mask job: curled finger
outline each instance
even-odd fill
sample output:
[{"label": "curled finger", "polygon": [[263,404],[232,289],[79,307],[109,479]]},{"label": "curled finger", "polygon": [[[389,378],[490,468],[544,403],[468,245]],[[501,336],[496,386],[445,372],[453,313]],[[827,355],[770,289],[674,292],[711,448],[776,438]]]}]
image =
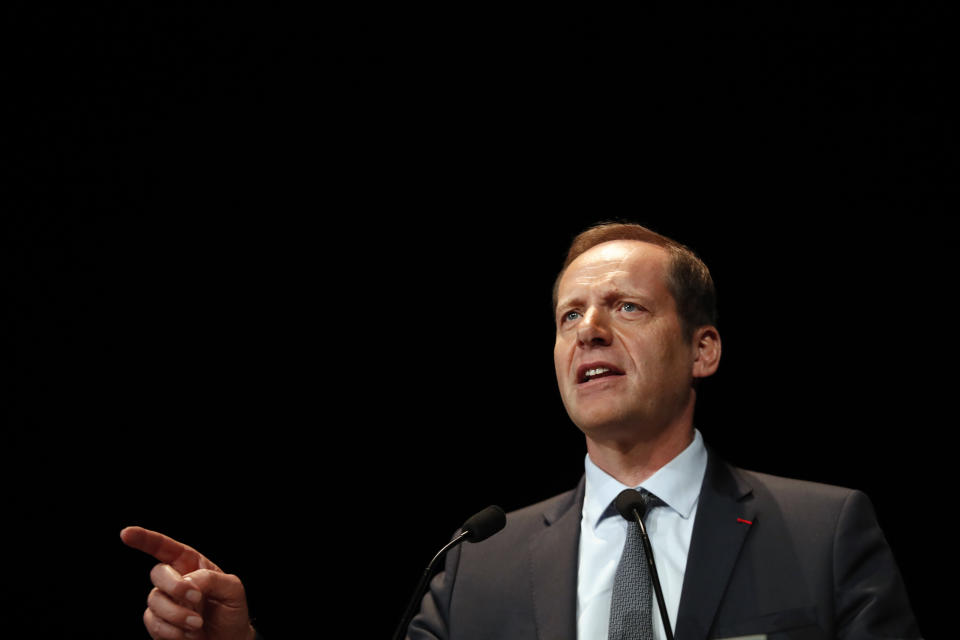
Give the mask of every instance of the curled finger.
[{"label": "curled finger", "polygon": [[151,581],[158,590],[164,593],[173,600],[198,610],[202,598],[202,594],[194,583],[183,578],[174,568],[169,565],[161,563],[154,567],[150,575]]},{"label": "curled finger", "polygon": [[200,615],[194,610],[172,600],[169,596],[155,587],[149,595],[147,600],[148,610],[152,615],[153,619],[185,631],[195,631],[203,627],[203,621]]},{"label": "curled finger", "polygon": [[177,640],[193,638],[200,636],[195,632],[186,630],[176,626],[160,618],[154,614],[152,610],[148,608],[144,611],[143,619],[145,627],[151,638],[155,640]]}]

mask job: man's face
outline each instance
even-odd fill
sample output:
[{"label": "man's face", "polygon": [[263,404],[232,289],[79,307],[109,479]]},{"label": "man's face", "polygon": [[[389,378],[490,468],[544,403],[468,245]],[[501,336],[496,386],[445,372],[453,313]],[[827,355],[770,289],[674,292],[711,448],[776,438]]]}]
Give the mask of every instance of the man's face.
[{"label": "man's face", "polygon": [[685,341],[674,299],[666,285],[670,254],[665,249],[644,242],[625,240],[600,244],[583,253],[569,265],[559,284],[556,317],[555,368],[563,402],[573,422],[591,438],[655,435],[676,422],[693,401],[692,383],[696,341]]}]

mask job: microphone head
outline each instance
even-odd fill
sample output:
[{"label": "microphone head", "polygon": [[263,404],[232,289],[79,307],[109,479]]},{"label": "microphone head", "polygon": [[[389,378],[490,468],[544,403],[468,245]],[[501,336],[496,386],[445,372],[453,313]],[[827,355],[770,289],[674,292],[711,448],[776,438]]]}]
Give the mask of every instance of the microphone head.
[{"label": "microphone head", "polygon": [[625,489],[618,495],[614,501],[614,506],[621,516],[631,522],[635,520],[634,509],[642,516],[645,514],[646,506],[640,492],[634,489]]},{"label": "microphone head", "polygon": [[479,542],[489,537],[498,532],[505,527],[506,521],[505,513],[499,506],[491,505],[468,519],[461,528],[463,532],[467,532],[466,540],[470,542]]}]

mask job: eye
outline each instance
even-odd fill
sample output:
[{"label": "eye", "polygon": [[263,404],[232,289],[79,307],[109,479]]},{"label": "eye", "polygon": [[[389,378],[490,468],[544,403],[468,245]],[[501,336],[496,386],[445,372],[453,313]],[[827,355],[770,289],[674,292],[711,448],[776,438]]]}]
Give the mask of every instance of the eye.
[{"label": "eye", "polygon": [[567,322],[575,320],[581,315],[578,311],[569,311],[564,313],[561,318],[561,322]]},{"label": "eye", "polygon": [[620,307],[622,311],[629,313],[633,313],[638,312],[644,310],[641,306],[635,303],[629,302],[623,302]]}]

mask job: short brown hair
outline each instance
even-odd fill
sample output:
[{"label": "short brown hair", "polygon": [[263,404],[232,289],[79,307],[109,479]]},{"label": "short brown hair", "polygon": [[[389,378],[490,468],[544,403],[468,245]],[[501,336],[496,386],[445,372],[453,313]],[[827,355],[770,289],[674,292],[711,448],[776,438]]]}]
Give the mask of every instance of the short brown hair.
[{"label": "short brown hair", "polygon": [[631,223],[612,222],[598,224],[577,235],[572,242],[561,270],[553,285],[553,305],[555,311],[558,303],[558,290],[560,281],[568,266],[580,255],[591,248],[602,243],[617,240],[635,240],[655,245],[666,249],[671,257],[666,284],[675,301],[685,337],[691,339],[696,328],[707,325],[716,325],[716,293],[712,277],[706,265],[692,250],[680,243],[638,224]]}]

